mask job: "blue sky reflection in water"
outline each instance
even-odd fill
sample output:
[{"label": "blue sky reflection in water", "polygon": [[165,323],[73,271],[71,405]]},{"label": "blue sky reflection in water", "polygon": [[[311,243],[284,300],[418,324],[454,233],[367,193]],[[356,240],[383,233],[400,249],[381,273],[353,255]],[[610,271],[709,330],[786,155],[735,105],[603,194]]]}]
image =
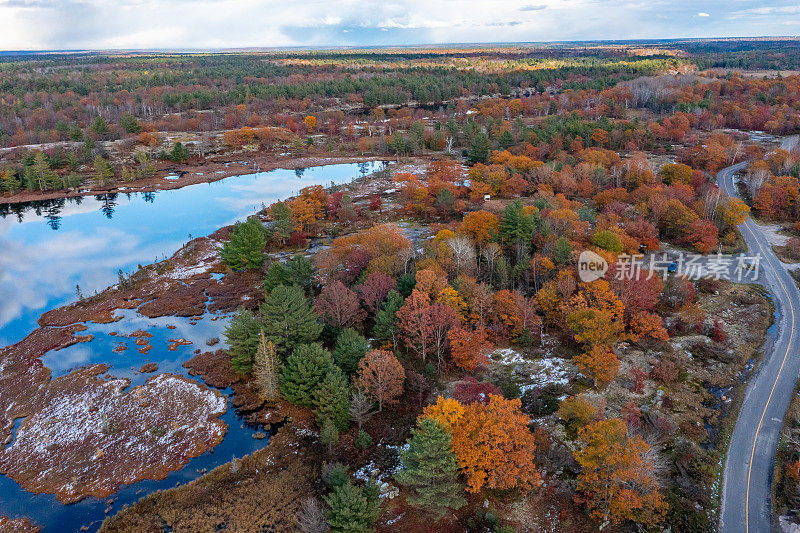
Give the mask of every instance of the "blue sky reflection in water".
[{"label": "blue sky reflection in water", "polygon": [[[94,340],[47,353],[43,358],[44,364],[52,369],[53,378],[65,375],[77,367],[100,363],[112,365],[107,374],[117,377],[130,379],[131,385],[126,391],[144,383],[155,375],[166,372],[182,375],[201,382],[200,378],[190,376],[182,363],[191,358],[195,349],[212,350],[226,347],[223,341],[211,348],[206,347],[206,340],[221,336],[228,322],[228,316],[207,314],[194,326],[190,318],[168,317],[149,319],[132,310],[118,311],[124,318],[120,321],[108,324],[90,324],[86,333],[94,336]],[[164,480],[147,480],[124,486],[110,497],[101,499],[90,497],[74,504],[63,505],[51,494],[32,494],[8,477],[0,475],[0,514],[14,518],[27,516],[46,532],[78,531],[84,526],[95,532],[104,518],[110,516],[155,490],[162,490],[186,483],[200,476],[202,472],[228,462],[234,457],[243,457],[263,447],[269,440],[252,438],[259,428],[247,426],[228,401],[227,411],[220,418],[229,426],[224,439],[217,447],[189,461],[182,470],[171,472]],[[133,339],[126,337],[137,330],[145,330],[154,335],[149,340],[153,348],[146,354],[139,353]],[[167,348],[171,338],[183,338],[193,341],[193,345],[179,346],[174,352]],[[156,362],[160,368],[153,374],[143,374],[136,371],[146,362]],[[121,341],[129,348],[119,353],[114,350]],[[23,420],[15,419],[14,436]],[[221,390],[223,394],[229,395],[230,390]]]},{"label": "blue sky reflection in water", "polygon": [[380,162],[312,167],[300,171],[280,169],[273,171],[232,177],[212,183],[194,185],[179,189],[149,193],[118,194],[112,197],[91,197],[65,200],[61,209],[48,209],[41,205],[26,204],[19,215],[13,211],[0,219],[0,347],[18,341],[34,329],[40,313],[76,299],[76,284],[86,296],[116,283],[118,269],[128,273],[136,267],[170,255],[191,237],[207,235],[220,227],[245,218],[265,204],[290,196],[303,187],[315,184],[345,183],[360,175],[378,170],[384,165]]}]

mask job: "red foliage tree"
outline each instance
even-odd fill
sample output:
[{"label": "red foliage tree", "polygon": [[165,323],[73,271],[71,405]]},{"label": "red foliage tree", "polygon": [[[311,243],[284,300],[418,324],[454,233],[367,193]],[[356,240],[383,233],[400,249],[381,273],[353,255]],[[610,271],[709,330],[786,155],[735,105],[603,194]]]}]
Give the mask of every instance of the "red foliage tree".
[{"label": "red foliage tree", "polygon": [[492,383],[479,381],[473,377],[469,376],[463,380],[456,382],[453,392],[452,397],[463,404],[468,404],[476,402],[486,405],[489,403],[489,395],[495,395],[502,396],[500,389]]},{"label": "red foliage tree", "polygon": [[704,254],[714,249],[718,244],[719,231],[714,223],[706,219],[698,219],[690,224],[687,231],[686,238],[698,251]]},{"label": "red foliage tree", "polygon": [[435,303],[425,310],[425,319],[431,332],[432,347],[434,348],[437,358],[437,367],[440,368],[442,363],[449,333],[451,329],[457,327],[460,322],[459,317],[452,307],[442,303]]},{"label": "red foliage tree", "polygon": [[431,328],[426,311],[430,305],[430,299],[427,294],[414,289],[403,305],[397,312],[401,337],[408,348],[415,352],[425,361],[430,347],[432,334]]},{"label": "red foliage tree", "polygon": [[325,287],[315,301],[315,308],[320,317],[329,324],[335,327],[349,327],[358,324],[364,317],[364,313],[360,306],[358,297],[355,293],[338,280]]},{"label": "red foliage tree", "polygon": [[365,308],[371,313],[376,313],[390,291],[396,288],[396,281],[392,278],[385,274],[380,272],[372,272],[357,289]]}]

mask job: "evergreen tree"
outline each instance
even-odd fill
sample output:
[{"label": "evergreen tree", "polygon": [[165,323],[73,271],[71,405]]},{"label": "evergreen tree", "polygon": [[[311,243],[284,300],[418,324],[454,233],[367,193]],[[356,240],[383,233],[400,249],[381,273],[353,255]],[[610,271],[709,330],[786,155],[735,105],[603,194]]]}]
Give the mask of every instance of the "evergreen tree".
[{"label": "evergreen tree", "polygon": [[267,269],[264,279],[262,283],[262,287],[265,293],[268,294],[278,286],[288,284],[288,279],[286,266],[280,261],[276,260],[271,263]]},{"label": "evergreen tree", "polygon": [[328,455],[332,455],[332,449],[339,439],[339,433],[334,422],[330,419],[323,419],[322,426],[320,432],[320,443],[326,445],[328,449]]},{"label": "evergreen tree", "polygon": [[503,242],[508,246],[514,246],[518,262],[530,247],[537,225],[538,219],[537,215],[531,214],[525,214],[522,202],[518,200],[507,205],[503,212],[503,216],[500,225],[500,236]]},{"label": "evergreen tree", "polygon": [[457,480],[459,470],[455,455],[451,449],[451,435],[443,426],[433,419],[425,417],[419,420],[417,427],[413,429],[408,449],[403,451],[400,456],[401,468],[395,475],[396,480],[410,491],[407,501],[412,506],[424,509],[432,515],[437,521],[444,517],[449,511],[461,508],[466,503],[463,494],[463,488]]},{"label": "evergreen tree", "polygon": [[281,391],[284,397],[293,404],[309,407],[314,405],[314,394],[329,372],[334,366],[331,354],[318,343],[306,345],[299,345],[288,358],[280,374]]},{"label": "evergreen tree", "polygon": [[553,257],[559,265],[564,265],[569,261],[572,250],[572,248],[567,239],[563,235],[556,240],[553,250]]},{"label": "evergreen tree", "polygon": [[396,290],[392,290],[388,294],[386,299],[381,309],[376,315],[375,320],[375,324],[372,331],[374,337],[378,340],[384,342],[391,342],[394,348],[396,345],[398,330],[398,324],[397,312],[402,306],[404,302],[403,297]]},{"label": "evergreen tree", "polygon": [[292,213],[290,208],[285,202],[276,202],[270,207],[269,212],[272,222],[271,226],[272,232],[271,238],[278,241],[284,245],[291,233],[294,226],[292,219]]},{"label": "evergreen tree", "polygon": [[307,292],[312,288],[316,268],[313,262],[303,255],[297,254],[287,261],[286,266],[287,284],[300,286]]},{"label": "evergreen tree", "polygon": [[142,128],[138,121],[135,117],[128,113],[124,113],[120,118],[120,125],[124,128],[127,133],[133,134],[137,134],[141,132]]},{"label": "evergreen tree", "polygon": [[351,328],[346,328],[338,335],[333,352],[333,357],[334,361],[343,371],[349,375],[354,374],[358,368],[358,364],[364,356],[369,348],[369,343],[363,336]]},{"label": "evergreen tree", "polygon": [[511,133],[507,128],[500,136],[498,140],[498,144],[500,148],[504,149],[508,149],[509,147],[513,146],[515,142]]},{"label": "evergreen tree", "polygon": [[263,288],[266,293],[270,292],[279,285],[295,285],[301,287],[307,292],[311,289],[316,268],[312,261],[298,253],[285,263],[278,261],[271,263],[267,270],[263,284]]},{"label": "evergreen tree", "polygon": [[253,374],[254,372],[260,395],[267,400],[273,400],[277,397],[279,388],[278,377],[278,373],[279,361],[274,344],[266,338],[262,329],[259,333],[259,344],[254,357]]},{"label": "evergreen tree", "polygon": [[478,132],[474,137],[470,146],[467,156],[470,163],[484,163],[488,161],[489,156],[489,152],[491,148],[491,142],[486,134],[482,132]]},{"label": "evergreen tree", "polygon": [[99,136],[104,136],[108,134],[110,130],[107,122],[101,115],[95,118],[90,127],[91,131]]},{"label": "evergreen tree", "polygon": [[100,155],[98,154],[94,160],[94,168],[95,172],[94,175],[96,182],[100,185],[107,185],[114,177],[114,170],[111,164]]},{"label": "evergreen tree", "polygon": [[264,329],[268,339],[275,343],[278,353],[285,355],[299,345],[309,343],[318,339],[323,327],[312,307],[300,287],[280,285],[276,287],[265,299],[260,308]]},{"label": "evergreen tree", "polygon": [[415,287],[416,283],[415,275],[412,271],[411,273],[407,273],[400,276],[397,281],[397,285],[396,289],[403,298],[408,297],[413,291]]},{"label": "evergreen tree", "polygon": [[343,372],[333,364],[313,394],[314,412],[319,426],[326,420],[331,420],[339,431],[345,431],[349,424],[349,403],[350,391],[347,379]]},{"label": "evergreen tree", "polygon": [[52,170],[47,157],[43,152],[37,151],[34,157],[32,168],[38,189],[44,191],[53,188],[60,188],[56,182],[59,181],[56,173]]},{"label": "evergreen tree", "polygon": [[224,264],[234,270],[256,269],[262,266],[264,259],[264,249],[266,245],[265,233],[262,224],[256,219],[250,219],[245,222],[236,223],[229,239],[220,250],[220,256]]},{"label": "evergreen tree", "polygon": [[231,321],[224,333],[226,340],[230,347],[227,351],[231,357],[231,365],[236,372],[242,374],[249,374],[252,370],[253,360],[259,344],[259,335],[261,331],[261,325],[251,311],[247,310],[241,310]]},{"label": "evergreen tree", "polygon": [[329,508],[327,514],[328,521],[331,527],[331,531],[335,533],[370,533],[375,531],[375,524],[378,518],[380,504],[378,487],[373,483],[369,481],[364,488],[357,487],[350,479],[344,484],[335,488],[329,495],[324,498]]},{"label": "evergreen tree", "polygon": [[189,158],[189,152],[187,147],[180,142],[175,142],[173,147],[168,156],[171,161],[176,162],[182,163],[186,162]]}]

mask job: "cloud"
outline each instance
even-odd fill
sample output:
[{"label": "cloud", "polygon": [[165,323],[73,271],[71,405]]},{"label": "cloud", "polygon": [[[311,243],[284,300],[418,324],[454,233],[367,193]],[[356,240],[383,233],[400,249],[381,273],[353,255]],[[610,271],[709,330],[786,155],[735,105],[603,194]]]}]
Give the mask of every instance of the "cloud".
[{"label": "cloud", "polygon": [[786,31],[783,22],[800,22],[800,9],[793,0],[709,0],[701,4],[703,12],[697,13],[698,2],[685,0],[546,0],[525,3],[509,0],[486,2],[475,0],[393,0],[378,3],[367,0],[314,0],[288,5],[282,0],[115,0],[0,0],[0,50],[37,49],[88,49],[131,48],[158,49],[414,44],[473,42],[620,39],[757,35],[778,35]]}]

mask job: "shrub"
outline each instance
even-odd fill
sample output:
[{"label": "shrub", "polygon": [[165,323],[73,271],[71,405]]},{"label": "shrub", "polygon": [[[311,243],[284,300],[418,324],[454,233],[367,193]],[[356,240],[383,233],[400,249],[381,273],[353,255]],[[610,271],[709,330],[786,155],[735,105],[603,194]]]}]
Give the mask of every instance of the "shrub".
[{"label": "shrub", "polygon": [[373,445],[373,440],[371,436],[364,430],[359,430],[356,440],[356,446],[360,449],[365,450]]}]

